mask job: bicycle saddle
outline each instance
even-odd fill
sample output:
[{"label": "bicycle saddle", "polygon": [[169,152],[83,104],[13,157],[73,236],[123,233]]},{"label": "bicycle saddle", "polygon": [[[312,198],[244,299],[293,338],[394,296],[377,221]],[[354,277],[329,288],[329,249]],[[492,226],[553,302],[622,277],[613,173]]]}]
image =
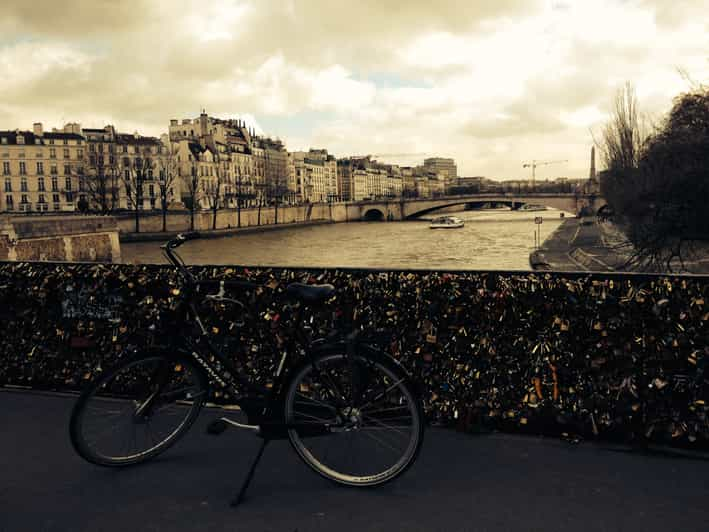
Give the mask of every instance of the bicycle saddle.
[{"label": "bicycle saddle", "polygon": [[301,283],[291,283],[286,288],[286,292],[289,296],[307,303],[315,303],[324,301],[330,297],[335,293],[335,288],[332,284],[314,285],[309,285]]}]

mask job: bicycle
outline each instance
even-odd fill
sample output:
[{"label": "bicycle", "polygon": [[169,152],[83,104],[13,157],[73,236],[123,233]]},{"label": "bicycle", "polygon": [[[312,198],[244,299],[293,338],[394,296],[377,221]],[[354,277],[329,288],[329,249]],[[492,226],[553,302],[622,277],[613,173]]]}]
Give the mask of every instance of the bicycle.
[{"label": "bicycle", "polygon": [[[176,294],[179,334],[169,336],[167,345],[133,348],[127,359],[99,375],[80,395],[71,413],[70,438],[77,453],[90,463],[111,467],[135,465],[156,457],[177,442],[192,426],[213,389],[222,389],[247,416],[247,424],[224,416],[208,424],[207,433],[220,434],[230,427],[250,430],[264,439],[232,505],[240,505],[269,440],[287,438],[300,458],[318,474],[341,485],[363,487],[379,486],[398,477],[414,463],[421,449],[424,433],[424,414],[421,398],[413,381],[397,360],[362,339],[360,327],[336,333],[325,339],[309,340],[302,325],[295,327],[295,336],[282,343],[279,362],[269,386],[248,380],[248,374],[237,370],[230,360],[215,346],[196,309],[204,288],[218,288],[218,292],[204,295],[203,301],[230,302],[246,311],[244,303],[226,295],[225,289],[255,290],[262,285],[246,280],[196,280],[175,249],[187,241],[200,237],[199,233],[180,234],[161,246],[164,255],[179,273]],[[305,308],[325,305],[336,293],[334,286],[293,283],[286,286],[286,294],[293,302],[294,323],[301,323]],[[363,445],[364,453],[355,454],[355,444]],[[119,429],[126,433],[118,440]]]}]

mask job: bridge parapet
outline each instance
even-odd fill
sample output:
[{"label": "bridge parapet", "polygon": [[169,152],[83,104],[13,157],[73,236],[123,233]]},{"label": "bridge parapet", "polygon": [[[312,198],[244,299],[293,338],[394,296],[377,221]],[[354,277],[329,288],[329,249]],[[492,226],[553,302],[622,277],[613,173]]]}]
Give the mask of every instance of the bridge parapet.
[{"label": "bridge parapet", "polygon": [[[705,276],[675,276],[509,272],[467,272],[252,268],[226,267],[194,267],[196,277],[232,278],[237,275],[264,284],[264,292],[255,298],[244,328],[235,324],[238,317],[204,308],[202,318],[209,331],[222,331],[220,339],[243,366],[269,351],[262,339],[271,337],[274,321],[262,316],[282,316],[276,324],[288,331],[285,286],[294,279],[313,278],[336,285],[338,294],[332,306],[354,304],[369,337],[401,362],[423,386],[428,415],[439,422],[463,426],[478,425],[512,431],[574,433],[593,438],[635,437],[653,439],[695,448],[706,448],[709,442],[708,408],[704,402],[703,373],[709,361],[705,332],[709,316],[709,278]],[[146,334],[140,341],[160,342],[184,328],[171,316],[173,269],[159,266],[23,263],[0,263],[1,311],[0,346],[4,355],[0,370],[0,383],[56,390],[76,389],[125,355],[122,350]],[[327,330],[333,314],[332,307],[307,311]],[[670,411],[678,413],[671,419],[665,414]]]}]

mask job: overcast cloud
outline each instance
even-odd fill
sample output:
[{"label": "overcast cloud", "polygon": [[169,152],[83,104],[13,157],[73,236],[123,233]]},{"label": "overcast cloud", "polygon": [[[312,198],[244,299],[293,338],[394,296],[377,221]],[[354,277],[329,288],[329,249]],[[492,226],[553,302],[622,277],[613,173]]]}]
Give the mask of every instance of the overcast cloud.
[{"label": "overcast cloud", "polygon": [[[704,0],[497,0],[493,2],[394,0],[324,1],[306,0],[128,0],[68,0],[64,2],[3,0],[0,16],[0,129],[29,128],[37,120],[52,128],[74,120],[89,128],[112,123],[121,130],[157,135],[167,130],[168,119],[195,117],[203,106],[212,116],[248,118],[258,129],[282,138],[290,150],[324,147],[339,156],[354,154],[435,154],[456,158],[460,174],[502,178],[527,177],[521,162],[531,159],[569,159],[569,164],[539,168],[538,177],[587,176],[592,135],[588,132],[605,121],[616,90],[627,80],[635,84],[642,110],[659,117],[688,85],[676,70],[681,67],[697,82],[709,82],[709,11]],[[390,162],[418,163],[423,156],[380,156]]]}]

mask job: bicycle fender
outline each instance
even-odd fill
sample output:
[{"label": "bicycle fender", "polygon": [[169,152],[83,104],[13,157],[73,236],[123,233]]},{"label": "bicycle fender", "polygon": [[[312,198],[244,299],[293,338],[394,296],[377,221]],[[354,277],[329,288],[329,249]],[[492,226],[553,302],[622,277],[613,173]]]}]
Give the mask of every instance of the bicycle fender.
[{"label": "bicycle fender", "polygon": [[[368,344],[358,344],[356,349],[375,360],[394,366],[404,374],[408,382],[414,390],[418,399],[422,399],[425,395],[425,388],[415,379],[413,379],[411,373],[395,358],[388,353],[378,348]],[[344,341],[340,341],[327,343],[323,341],[311,346],[310,354],[314,359],[318,356],[333,353],[346,353],[347,343]],[[307,360],[296,366],[299,368],[303,365],[311,362]]]}]

